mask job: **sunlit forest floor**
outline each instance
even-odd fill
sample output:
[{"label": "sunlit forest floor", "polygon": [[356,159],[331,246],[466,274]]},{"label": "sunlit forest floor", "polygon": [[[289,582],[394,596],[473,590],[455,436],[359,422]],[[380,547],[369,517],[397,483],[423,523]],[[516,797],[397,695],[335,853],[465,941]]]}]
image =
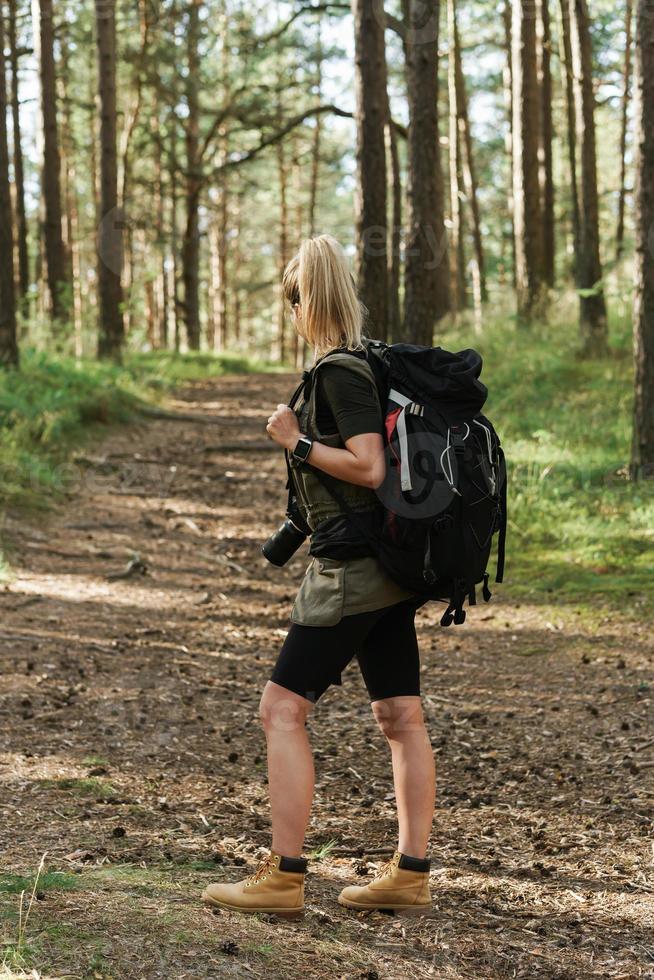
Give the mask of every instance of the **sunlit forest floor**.
[{"label": "sunlit forest floor", "polygon": [[[4,528],[11,574],[0,596],[0,740],[0,916],[6,977],[37,974],[44,978],[354,978],[651,978],[654,967],[654,888],[649,837],[654,803],[651,718],[654,641],[646,612],[640,545],[625,563],[572,550],[569,564],[557,552],[564,529],[552,529],[552,550],[542,549],[545,582],[529,580],[520,542],[529,537],[528,503],[514,506],[505,584],[494,586],[492,601],[472,609],[462,627],[441,628],[439,604],[419,612],[425,703],[439,770],[438,809],[433,838],[433,913],[422,920],[350,914],[335,903],[339,888],[370,873],[395,845],[393,790],[387,749],[372,719],[355,664],[321,702],[310,723],[317,764],[317,795],[306,852],[313,853],[304,921],[289,923],[204,910],[198,899],[208,881],[239,878],[252,869],[269,841],[264,742],[256,714],[259,696],[284,635],[291,601],[306,561],[304,550],[282,571],[260,557],[260,543],[280,521],[284,507],[284,466],[262,429],[270,407],[288,396],[291,376],[260,374],[196,381],[179,390],[170,407],[184,419],[151,418],[116,429],[78,452],[67,492],[48,517],[9,515]],[[634,574],[631,600],[587,585]],[[44,866],[27,923],[26,904],[44,853]],[[502,390],[491,416],[502,434]]]}]

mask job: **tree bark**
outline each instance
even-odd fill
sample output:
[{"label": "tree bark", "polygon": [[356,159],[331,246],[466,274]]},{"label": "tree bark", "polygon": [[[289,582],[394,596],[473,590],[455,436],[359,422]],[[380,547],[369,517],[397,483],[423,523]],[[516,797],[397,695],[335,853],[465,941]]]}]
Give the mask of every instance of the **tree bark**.
[{"label": "tree bark", "polygon": [[407,58],[407,89],[409,109],[408,166],[408,196],[409,208],[405,279],[405,336],[413,342],[432,345],[435,324],[451,309],[447,234],[444,221],[444,186],[440,154],[438,108],[438,55],[440,0],[430,0],[426,5],[420,0],[409,0],[406,44]]},{"label": "tree bark", "polygon": [[178,223],[178,179],[179,167],[177,151],[177,116],[172,110],[169,115],[169,125],[170,129],[169,138],[168,167],[170,183],[170,230],[172,261],[170,272],[171,281],[169,291],[172,301],[171,305],[173,321],[173,345],[175,352],[179,352],[181,340],[180,310],[181,306],[179,295],[179,251],[178,242],[179,238]]},{"label": "tree bark", "polygon": [[8,108],[6,82],[4,14],[0,4],[0,212],[3,216],[0,226],[0,365],[7,367],[18,367],[18,355],[13,254],[14,250],[11,193],[9,179],[9,160],[6,117]]},{"label": "tree bark", "polygon": [[62,213],[60,179],[61,171],[56,96],[56,76],[54,56],[54,40],[53,5],[52,0],[40,0],[40,38],[41,104],[43,121],[44,153],[42,183],[45,206],[45,223],[44,230],[47,276],[51,315],[54,320],[62,320],[66,316],[68,308],[67,288],[69,284],[67,274],[67,262],[62,230]]},{"label": "tree bark", "polygon": [[538,157],[539,103],[536,57],[536,41],[535,22],[531,0],[514,0],[512,24],[513,126],[513,159],[514,216],[516,247],[516,280],[518,321],[528,324],[541,310],[543,279],[542,219],[540,203]]},{"label": "tree bark", "polygon": [[580,329],[583,355],[589,357],[604,356],[608,349],[608,330],[599,247],[599,214],[594,113],[595,104],[592,76],[592,49],[586,0],[569,0],[569,6],[577,144],[580,155],[579,206],[580,214],[580,232],[577,265],[577,282],[580,298]]},{"label": "tree bark", "polygon": [[462,194],[461,163],[461,149],[458,114],[456,52],[457,36],[455,32],[455,0],[448,0],[447,6],[448,18],[448,65],[449,145],[450,214],[451,224],[449,235],[449,260],[451,280],[450,287],[451,309],[454,314],[462,311],[466,305],[466,286],[461,198]]},{"label": "tree bark", "polygon": [[468,107],[468,103],[462,59],[455,0],[451,0],[452,8],[457,116],[457,121],[461,151],[461,160],[465,191],[470,209],[474,255],[476,266],[476,272],[473,278],[477,284],[475,305],[479,316],[481,303],[487,299],[487,293],[482,232],[478,196],[478,188]]},{"label": "tree bark", "polygon": [[507,190],[507,209],[510,226],[509,235],[512,262],[511,279],[514,289],[516,288],[516,250],[514,216],[513,175],[514,170],[513,147],[513,84],[512,61],[512,13],[511,0],[505,0],[502,9],[504,28],[506,57],[503,68],[503,87],[504,103],[507,116],[507,122],[505,140],[505,149],[509,170],[509,178]]},{"label": "tree bark", "polygon": [[396,131],[392,121],[389,104],[388,119],[386,129],[386,138],[388,157],[390,164],[390,189],[392,204],[392,222],[389,235],[388,284],[388,330],[385,339],[393,343],[400,340],[402,328],[400,295],[401,275],[402,205],[403,193],[400,162]]},{"label": "tree bark", "polygon": [[199,50],[200,28],[200,11],[204,0],[189,0],[187,39],[187,67],[188,73],[186,81],[187,115],[185,128],[186,144],[186,223],[182,247],[182,257],[184,289],[184,308],[188,345],[191,350],[198,350],[200,346],[200,312],[199,289],[200,239],[199,224],[199,208],[202,184],[199,138],[199,103],[200,65]]},{"label": "tree bark", "polygon": [[[322,126],[322,116],[318,115],[314,120],[315,124],[312,147],[308,217],[309,235],[313,237],[316,233],[317,201],[319,184]],[[320,21],[318,21],[317,28],[318,32],[316,58],[316,84],[318,105],[322,103],[323,55],[322,38]]]},{"label": "tree bark", "polygon": [[555,193],[553,171],[553,116],[552,111],[551,36],[549,0],[537,0],[538,74],[540,93],[540,126],[539,169],[542,207],[543,247],[543,277],[547,286],[553,288],[555,284]]},{"label": "tree bark", "polygon": [[635,88],[636,110],[636,132],[635,137],[636,159],[636,248],[634,326],[635,390],[630,474],[632,479],[654,479],[654,254],[651,231],[654,226],[654,35],[650,0],[639,0],[636,18]]},{"label": "tree bark", "polygon": [[11,73],[11,98],[13,133],[13,157],[16,209],[19,295],[21,299],[23,311],[27,313],[27,298],[30,278],[27,221],[26,216],[24,182],[24,164],[21,139],[19,90],[19,61],[17,31],[17,0],[9,0],[9,14],[8,33]]},{"label": "tree bark", "polygon": [[122,218],[118,209],[116,84],[116,43],[115,0],[95,0],[96,23],[99,69],[98,74],[100,109],[101,114],[100,143],[101,220],[98,233],[99,357],[120,361],[124,336],[121,278],[122,264]]},{"label": "tree bark", "polygon": [[355,74],[357,141],[356,153],[358,180],[356,203],[357,274],[359,295],[369,314],[368,331],[370,335],[386,335],[388,315],[387,234],[387,185],[384,129],[387,121],[388,106],[383,6],[381,0],[352,0],[355,37]]},{"label": "tree bark", "polygon": [[623,86],[620,150],[620,177],[618,203],[618,214],[616,236],[616,262],[622,257],[624,247],[625,215],[626,183],[626,153],[631,76],[632,46],[632,34],[633,4],[632,0],[626,0],[625,29],[624,81]]},{"label": "tree bark", "polygon": [[69,50],[65,38],[60,41],[61,60],[59,77],[60,99],[63,109],[61,150],[64,176],[64,188],[66,244],[71,259],[74,341],[75,356],[78,361],[83,357],[83,308],[79,221],[79,209],[77,191],[77,177],[70,91],[70,71]]},{"label": "tree bark", "polygon": [[561,16],[560,31],[560,58],[563,72],[565,92],[567,139],[569,170],[570,177],[569,182],[572,201],[572,222],[573,256],[572,268],[576,280],[576,270],[580,236],[580,222],[578,182],[576,156],[576,118],[573,83],[572,50],[570,32],[570,16],[568,0],[560,0],[560,12]]}]

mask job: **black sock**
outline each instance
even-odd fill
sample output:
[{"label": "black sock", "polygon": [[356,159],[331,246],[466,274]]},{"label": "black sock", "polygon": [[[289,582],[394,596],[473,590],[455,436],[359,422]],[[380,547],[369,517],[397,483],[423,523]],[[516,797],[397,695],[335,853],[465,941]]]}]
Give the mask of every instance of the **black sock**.
[{"label": "black sock", "polygon": [[400,859],[398,863],[398,867],[407,870],[418,872],[429,872],[431,863],[429,858],[419,858],[404,854],[401,854]]}]

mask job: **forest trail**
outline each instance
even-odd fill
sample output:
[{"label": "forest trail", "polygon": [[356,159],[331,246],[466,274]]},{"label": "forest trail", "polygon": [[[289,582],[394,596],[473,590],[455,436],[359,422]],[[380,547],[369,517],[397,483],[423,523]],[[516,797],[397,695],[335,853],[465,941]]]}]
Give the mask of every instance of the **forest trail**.
[{"label": "forest trail", "polygon": [[172,407],[186,419],[153,418],[116,431],[78,456],[76,485],[46,521],[12,520],[6,525],[15,577],[0,595],[0,844],[0,922],[7,944],[16,941],[20,877],[35,872],[45,851],[48,874],[27,923],[26,963],[48,978],[348,978],[633,978],[654,976],[654,893],[649,836],[654,803],[651,717],[654,640],[645,627],[599,610],[593,627],[573,609],[511,601],[511,538],[508,542],[506,585],[494,586],[492,601],[472,609],[464,626],[441,629],[439,603],[418,612],[425,701],[439,771],[438,808],[433,837],[433,914],[418,920],[352,916],[334,902],[340,886],[370,871],[395,842],[391,771],[385,745],[373,723],[356,664],[320,704],[310,723],[317,759],[317,794],[307,851],[335,840],[331,853],[311,863],[305,920],[295,923],[211,913],[200,906],[199,895],[208,881],[237,877],[253,867],[269,840],[264,743],[257,716],[258,698],[287,628],[289,607],[306,562],[305,549],[282,571],[266,564],[259,545],[284,517],[284,460],[264,434],[265,417],[292,387],[290,375],[229,376],[178,391]]}]

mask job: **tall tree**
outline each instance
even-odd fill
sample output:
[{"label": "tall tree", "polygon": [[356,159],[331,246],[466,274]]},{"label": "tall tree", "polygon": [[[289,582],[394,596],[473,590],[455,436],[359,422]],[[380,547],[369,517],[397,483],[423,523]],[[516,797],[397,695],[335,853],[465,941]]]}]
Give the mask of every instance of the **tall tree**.
[{"label": "tall tree", "polygon": [[512,64],[512,9],[511,0],[505,0],[502,9],[502,14],[504,29],[505,60],[502,74],[504,105],[507,116],[507,123],[505,133],[505,151],[509,169],[509,178],[507,190],[507,205],[512,265],[512,282],[515,289],[516,283],[516,253],[513,192],[513,172],[514,168],[513,153],[513,87]]},{"label": "tall tree", "polygon": [[19,82],[19,58],[17,16],[17,0],[9,0],[9,17],[8,28],[11,72],[11,96],[13,139],[13,155],[18,253],[19,293],[24,306],[29,287],[29,259],[27,221],[25,204],[24,169],[20,115]]},{"label": "tall tree", "polygon": [[[322,133],[322,118],[319,114],[315,119],[315,125],[312,143],[308,211],[308,222],[309,236],[313,236],[316,232],[317,204],[320,169]],[[324,52],[322,36],[321,22],[319,18],[316,25],[317,32],[315,62],[315,85],[318,102],[322,101],[324,65]]]},{"label": "tall tree", "polygon": [[539,142],[539,117],[540,113],[536,56],[536,27],[531,0],[514,0],[512,26],[513,126],[513,164],[514,218],[516,245],[516,273],[517,307],[519,321],[527,323],[540,311],[542,297],[543,279],[542,217],[540,203],[538,154]]},{"label": "tall tree", "polygon": [[631,80],[633,0],[626,0],[625,23],[625,43],[623,87],[621,114],[620,161],[620,177],[618,203],[618,214],[616,236],[616,259],[620,260],[624,247],[626,183],[626,170],[627,166],[626,153],[630,90]]},{"label": "tall tree", "polygon": [[388,99],[383,9],[379,0],[351,0],[355,35],[355,74],[357,141],[356,152],[358,179],[356,206],[357,271],[359,295],[369,312],[372,332],[385,335],[387,330],[388,307],[387,236],[387,185],[385,143]]},{"label": "tall tree", "polygon": [[636,250],[634,322],[635,387],[632,446],[630,472],[632,479],[654,479],[654,251],[652,247],[652,229],[654,225],[654,37],[651,0],[639,0],[636,18],[635,88],[636,104],[636,193]]},{"label": "tall tree", "polygon": [[448,55],[449,151],[450,207],[449,259],[451,276],[450,293],[452,313],[458,313],[466,307],[466,285],[462,220],[462,187],[461,142],[459,132],[459,117],[457,93],[457,55],[456,48],[458,39],[455,30],[455,0],[448,0],[447,6],[448,16]]},{"label": "tall tree", "polygon": [[405,302],[404,329],[406,336],[414,342],[431,345],[435,323],[451,309],[447,234],[444,219],[444,185],[441,164],[438,110],[438,50],[440,19],[440,0],[407,0],[406,35],[405,43],[408,105],[409,110],[408,159],[408,202],[409,206],[405,277]]},{"label": "tall tree", "polygon": [[6,117],[7,113],[7,92],[6,83],[4,14],[0,3],[0,213],[4,217],[0,222],[0,365],[16,367],[18,363],[18,351],[16,333],[16,315],[13,258],[14,245],[13,240],[11,193],[9,179],[9,160]]},{"label": "tall tree", "polygon": [[539,157],[540,169],[539,174],[542,206],[543,254],[543,275],[545,283],[552,289],[555,284],[555,195],[553,171],[553,128],[551,54],[552,42],[551,36],[549,0],[537,0],[537,37],[538,75],[540,94],[540,136]]},{"label": "tall tree", "polygon": [[487,296],[483,243],[478,195],[478,188],[468,107],[468,101],[463,66],[455,0],[448,0],[452,8],[451,13],[455,76],[456,113],[461,151],[461,159],[465,193],[470,211],[474,261],[473,268],[473,286],[477,316],[481,317],[481,304]]},{"label": "tall tree", "polygon": [[99,69],[98,76],[101,121],[100,134],[101,153],[100,166],[101,198],[100,204],[101,218],[98,234],[99,356],[120,360],[124,335],[121,276],[123,255],[122,222],[118,207],[116,82],[116,41],[115,0],[95,0],[96,24]]},{"label": "tall tree", "polygon": [[396,127],[392,119],[389,102],[387,114],[386,139],[388,158],[390,163],[389,186],[392,219],[388,237],[388,328],[386,334],[382,339],[394,341],[400,338],[402,330],[400,293],[401,277],[401,252],[403,196],[402,177]]},{"label": "tall tree", "polygon": [[605,355],[608,347],[608,330],[599,247],[599,211],[596,154],[595,123],[595,103],[592,74],[592,46],[586,0],[569,0],[569,6],[577,145],[580,156],[579,202],[580,214],[580,231],[577,262],[577,283],[580,299],[580,326],[583,354],[590,357]]},{"label": "tall tree", "polygon": [[43,122],[44,152],[42,178],[42,186],[45,208],[45,224],[44,231],[47,277],[52,317],[58,321],[66,316],[68,302],[67,293],[68,289],[67,260],[62,231],[61,174],[56,92],[56,75],[54,53],[54,17],[52,0],[40,0],[40,45],[41,101]]},{"label": "tall tree", "polygon": [[187,341],[190,349],[198,350],[200,346],[200,314],[199,281],[200,247],[199,212],[202,182],[199,135],[200,119],[199,93],[200,89],[200,13],[204,0],[190,0],[188,5],[186,94],[187,114],[185,122],[186,162],[186,222],[182,246],[182,262],[184,289],[184,311],[187,333]]},{"label": "tall tree", "polygon": [[568,0],[560,0],[560,59],[562,67],[565,93],[567,140],[569,171],[569,182],[572,205],[573,270],[576,278],[576,266],[580,235],[580,220],[577,167],[575,107],[573,77],[572,52],[570,25],[570,13]]}]

